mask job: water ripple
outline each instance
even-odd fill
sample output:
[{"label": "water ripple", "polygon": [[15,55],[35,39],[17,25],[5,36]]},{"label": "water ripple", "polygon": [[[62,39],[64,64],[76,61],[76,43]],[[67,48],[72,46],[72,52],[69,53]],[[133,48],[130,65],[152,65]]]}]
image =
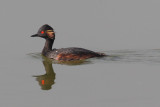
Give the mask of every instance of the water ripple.
[{"label": "water ripple", "polygon": [[[80,63],[77,63],[77,60],[76,63],[70,62],[65,63],[63,62],[51,61],[54,63],[62,64],[73,65],[87,64],[91,63],[90,64],[99,62],[110,63],[145,63],[160,64],[160,49],[148,49],[146,50],[114,50],[104,51],[104,53],[108,54],[106,55],[110,55],[109,56],[101,58],[92,58],[84,61],[80,61]],[[38,52],[34,53],[31,53],[27,55],[32,56],[32,58],[39,59],[43,60],[43,56],[39,53]]]},{"label": "water ripple", "polygon": [[106,51],[105,53],[109,55],[109,57],[103,58],[104,61],[111,62],[128,62],[126,63],[130,62],[143,63],[160,63],[160,49],[149,49],[147,50],[114,50]]}]

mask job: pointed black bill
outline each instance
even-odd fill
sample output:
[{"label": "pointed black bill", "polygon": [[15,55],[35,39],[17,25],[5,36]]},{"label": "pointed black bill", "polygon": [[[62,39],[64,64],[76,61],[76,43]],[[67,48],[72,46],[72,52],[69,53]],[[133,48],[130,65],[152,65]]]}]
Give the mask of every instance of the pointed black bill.
[{"label": "pointed black bill", "polygon": [[38,37],[38,34],[33,34],[35,35],[31,35],[31,37]]}]

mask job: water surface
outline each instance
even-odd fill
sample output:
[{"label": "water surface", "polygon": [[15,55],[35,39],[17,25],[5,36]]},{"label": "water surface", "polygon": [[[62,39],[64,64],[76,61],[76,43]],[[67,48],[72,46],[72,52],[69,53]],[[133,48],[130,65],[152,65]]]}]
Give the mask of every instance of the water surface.
[{"label": "water surface", "polygon": [[128,105],[137,106],[146,106],[159,105],[158,100],[160,95],[159,93],[160,87],[159,83],[160,79],[159,77],[160,73],[159,70],[160,60],[159,49],[148,49],[146,50],[108,50],[103,52],[109,55],[108,57],[100,58],[92,58],[84,61],[67,63],[60,63],[41,56],[40,52],[30,53],[13,58],[9,59],[3,58],[5,59],[1,66],[2,71],[0,76],[1,78],[1,95],[0,100],[3,101],[0,105],[7,106],[12,106],[10,105],[19,106],[37,106],[41,107],[47,105],[62,107],[69,106],[84,107],[93,106],[91,107],[106,106],[119,106],[128,107]]},{"label": "water surface", "polygon": [[[156,105],[156,99],[160,99],[159,94],[160,85],[158,85],[159,81],[159,68],[160,60],[159,49],[149,49],[145,50],[109,50],[104,52],[110,56],[102,58],[95,58],[89,59],[79,63],[75,62],[65,63],[61,63],[53,61],[41,56],[39,53],[35,53],[29,54],[29,57],[35,57],[31,60],[39,60],[39,64],[43,67],[39,70],[44,72],[43,73],[33,77],[34,78],[32,82],[38,84],[35,88],[38,91],[44,91],[48,90],[49,97],[55,101],[54,104],[50,102],[49,104],[63,106],[67,105],[72,106],[86,106],[84,107],[91,106],[95,107],[100,106],[115,106],[122,105],[127,107],[128,105],[132,104],[132,106]],[[41,81],[44,80],[45,84],[43,86]],[[147,102],[155,102],[155,104],[149,103]]]}]

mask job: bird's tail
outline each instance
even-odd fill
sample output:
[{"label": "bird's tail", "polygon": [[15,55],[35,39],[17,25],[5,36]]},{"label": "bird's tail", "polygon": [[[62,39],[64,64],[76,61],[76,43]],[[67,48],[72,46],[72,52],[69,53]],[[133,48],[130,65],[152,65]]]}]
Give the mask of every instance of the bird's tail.
[{"label": "bird's tail", "polygon": [[109,56],[104,53],[101,53],[97,52],[99,58],[100,57]]}]

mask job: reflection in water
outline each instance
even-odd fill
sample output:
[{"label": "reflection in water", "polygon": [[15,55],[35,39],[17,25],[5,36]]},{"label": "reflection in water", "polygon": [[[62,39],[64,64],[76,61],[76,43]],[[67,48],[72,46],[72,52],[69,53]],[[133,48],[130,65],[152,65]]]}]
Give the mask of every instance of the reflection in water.
[{"label": "reflection in water", "polygon": [[42,58],[44,60],[42,61],[46,72],[44,75],[32,76],[35,77],[37,78],[35,79],[39,82],[39,86],[40,85],[42,90],[48,90],[52,88],[52,86],[55,82],[54,83],[56,76],[56,75],[53,69],[52,64],[56,64],[69,65],[77,65],[86,64],[90,62],[85,60],[73,61],[56,61],[40,55],[39,53],[31,53],[33,54],[28,54],[35,58],[39,58],[38,59]]},{"label": "reflection in water", "polygon": [[52,66],[52,62],[46,59],[44,59],[43,64],[45,68],[46,74],[43,75],[33,76],[37,78],[35,79],[39,82],[39,86],[40,85],[42,90],[47,90],[51,89],[52,85],[56,82],[53,81],[55,81],[55,77],[56,75],[54,71]]},{"label": "reflection in water", "polygon": [[36,53],[28,54],[37,59],[43,59],[43,64],[45,68],[46,72],[46,74],[38,76],[35,76],[40,85],[43,90],[47,90],[51,89],[51,87],[55,82],[55,74],[52,67],[52,64],[56,64],[71,65],[76,65],[89,64],[101,62],[106,63],[138,63],[142,63],[147,64],[145,63],[154,64],[160,64],[160,49],[150,49],[146,50],[114,50],[106,51],[105,53],[109,55],[108,57],[100,58],[92,58],[87,60],[73,61],[55,61],[42,56],[41,55],[40,53]]},{"label": "reflection in water", "polygon": [[88,60],[82,60],[68,61],[60,61],[52,60],[52,63],[56,64],[69,65],[77,65],[88,64],[92,63]]}]

